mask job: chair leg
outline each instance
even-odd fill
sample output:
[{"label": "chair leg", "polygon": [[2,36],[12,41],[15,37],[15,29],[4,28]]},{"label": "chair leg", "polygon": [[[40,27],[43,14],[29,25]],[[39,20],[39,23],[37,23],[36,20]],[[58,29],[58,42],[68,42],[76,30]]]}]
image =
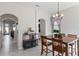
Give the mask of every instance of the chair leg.
[{"label": "chair leg", "polygon": [[52,54],[54,57],[54,47],[53,49],[54,46],[52,44]]},{"label": "chair leg", "polygon": [[46,57],[48,52],[48,47],[46,47]]},{"label": "chair leg", "polygon": [[54,57],[54,50],[52,54]]},{"label": "chair leg", "polygon": [[43,53],[43,45],[41,48],[41,56]]},{"label": "chair leg", "polygon": [[64,54],[62,50],[61,55],[62,57]]}]

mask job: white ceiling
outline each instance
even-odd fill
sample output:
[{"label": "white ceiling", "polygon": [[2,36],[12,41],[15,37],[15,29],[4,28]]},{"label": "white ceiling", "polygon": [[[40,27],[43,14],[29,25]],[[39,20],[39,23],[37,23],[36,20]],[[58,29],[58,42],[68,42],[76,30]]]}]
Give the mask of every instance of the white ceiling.
[{"label": "white ceiling", "polygon": [[[34,3],[41,6],[39,7],[42,8],[46,10],[51,13],[56,12],[57,12],[57,6],[58,8],[57,3],[58,2],[47,2],[49,3],[45,2],[47,3]],[[79,5],[79,2],[59,2],[59,10],[63,10],[69,8]]]},{"label": "white ceiling", "polygon": [[[27,5],[29,7],[35,7],[35,5],[39,5],[41,7],[38,7],[48,11],[50,13],[56,12],[57,10],[57,2],[0,2],[0,6],[4,5],[5,7],[5,5],[9,6],[13,5],[22,7],[26,7],[27,9]],[[69,8],[74,6],[79,5],[79,2],[59,2],[59,9],[62,10]]]}]

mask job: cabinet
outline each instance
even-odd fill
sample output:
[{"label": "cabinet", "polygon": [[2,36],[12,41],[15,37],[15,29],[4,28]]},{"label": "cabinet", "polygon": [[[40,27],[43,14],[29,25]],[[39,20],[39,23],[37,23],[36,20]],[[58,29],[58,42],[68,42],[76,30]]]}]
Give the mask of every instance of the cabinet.
[{"label": "cabinet", "polygon": [[23,40],[23,48],[25,49],[34,47],[38,45],[38,39],[34,39],[32,40]]},{"label": "cabinet", "polygon": [[23,37],[23,48],[26,49],[34,47],[38,45],[38,39],[36,38],[36,34],[34,33],[30,34],[24,34]]}]

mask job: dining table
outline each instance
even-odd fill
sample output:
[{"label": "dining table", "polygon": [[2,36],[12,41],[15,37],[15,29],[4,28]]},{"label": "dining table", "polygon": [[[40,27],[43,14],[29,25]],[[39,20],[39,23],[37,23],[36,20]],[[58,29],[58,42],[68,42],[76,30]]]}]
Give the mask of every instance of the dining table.
[{"label": "dining table", "polygon": [[[74,38],[66,36],[64,37],[62,37],[62,41],[64,42],[61,43],[65,44],[66,48],[66,52],[65,55],[68,56],[69,55],[68,50],[69,50],[68,47],[71,42],[75,42],[76,42],[76,43],[75,43],[77,48],[77,41],[78,39],[79,38]],[[54,38],[53,35],[48,35],[45,37],[49,38],[47,39],[53,41],[52,37],[53,38]],[[76,49],[77,53],[79,51]],[[53,48],[53,45],[52,46]]]}]

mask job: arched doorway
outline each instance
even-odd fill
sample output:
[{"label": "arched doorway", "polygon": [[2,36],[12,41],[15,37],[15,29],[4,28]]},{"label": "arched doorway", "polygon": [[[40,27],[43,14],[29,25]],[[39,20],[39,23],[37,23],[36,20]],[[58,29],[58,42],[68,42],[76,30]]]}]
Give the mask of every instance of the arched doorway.
[{"label": "arched doorway", "polygon": [[46,24],[44,19],[39,19],[38,22],[39,22],[38,27],[38,31],[39,35],[45,35],[45,30],[46,32],[45,28],[46,30]]},{"label": "arched doorway", "polygon": [[1,48],[7,50],[8,50],[12,49],[17,48],[17,38],[18,32],[17,34],[18,28],[17,30],[18,21],[18,17],[14,16],[16,15],[10,14],[4,14],[0,16],[1,20],[0,23],[1,21]]}]

